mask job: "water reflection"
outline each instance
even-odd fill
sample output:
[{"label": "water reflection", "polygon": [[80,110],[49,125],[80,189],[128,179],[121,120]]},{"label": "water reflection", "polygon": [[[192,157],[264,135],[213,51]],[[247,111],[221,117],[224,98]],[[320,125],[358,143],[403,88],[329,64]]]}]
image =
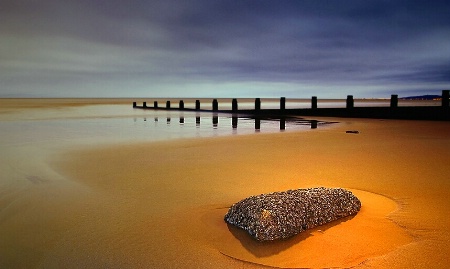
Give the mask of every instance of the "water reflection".
[{"label": "water reflection", "polygon": [[[279,126],[279,130],[283,131],[283,130],[296,128],[296,126],[308,126],[312,129],[317,129],[321,125],[330,124],[335,122],[329,122],[314,120],[306,120],[301,118],[291,117],[268,118],[254,117],[241,117],[237,114],[233,114],[231,117],[223,116],[223,123],[222,127],[226,125],[226,119],[231,119],[231,127],[233,130],[238,129],[238,125],[242,125],[244,129],[254,128],[255,131],[259,131],[264,128],[273,129],[275,125]],[[205,116],[201,117],[198,113],[195,117],[195,126],[198,128],[207,120],[211,118],[212,126],[213,130],[219,128],[219,117],[217,113],[215,113],[210,116]],[[194,122],[193,117],[187,117],[186,119],[184,115],[179,115],[179,125],[189,124],[190,119]],[[171,123],[171,117],[167,115],[166,121],[169,126]],[[157,116],[153,118],[155,122],[159,122],[159,118]],[[146,116],[142,120],[147,121]],[[136,118],[133,119],[136,121]]]},{"label": "water reflection", "polygon": [[235,115],[233,115],[232,120],[232,128],[235,129],[237,128],[238,124],[238,117]]},{"label": "water reflection", "polygon": [[214,113],[213,116],[212,120],[213,128],[217,128],[218,126],[218,117],[217,113]]},{"label": "water reflection", "polygon": [[280,125],[280,130],[285,130],[286,128],[286,119],[283,117],[279,119]]}]

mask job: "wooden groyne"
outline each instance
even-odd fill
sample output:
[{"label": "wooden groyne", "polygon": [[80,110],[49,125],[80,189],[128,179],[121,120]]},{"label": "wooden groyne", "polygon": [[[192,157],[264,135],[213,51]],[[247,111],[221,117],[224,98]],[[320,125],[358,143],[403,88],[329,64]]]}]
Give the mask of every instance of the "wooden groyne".
[{"label": "wooden groyne", "polygon": [[368,118],[391,119],[428,120],[439,120],[446,121],[450,120],[450,108],[449,104],[450,90],[442,90],[441,106],[398,106],[398,95],[395,94],[391,95],[390,106],[386,107],[354,107],[354,100],[352,95],[348,95],[346,99],[346,106],[342,108],[318,108],[318,99],[316,95],[311,98],[311,108],[286,108],[286,97],[280,97],[280,104],[278,109],[261,109],[261,98],[255,98],[254,109],[238,109],[238,103],[237,99],[232,99],[232,105],[231,110],[219,110],[218,99],[213,99],[212,104],[212,109],[201,109],[200,100],[196,100],[195,108],[185,108],[183,100],[180,100],[178,107],[171,107],[170,101],[167,101],[165,107],[158,106],[158,102],[154,101],[153,107],[148,107],[145,101],[142,106],[138,106],[136,102],[133,102],[133,108],[150,109],[157,109],[208,112],[228,113],[245,115],[256,118],[277,118],[284,119],[285,117],[300,116],[340,117],[353,118]]}]

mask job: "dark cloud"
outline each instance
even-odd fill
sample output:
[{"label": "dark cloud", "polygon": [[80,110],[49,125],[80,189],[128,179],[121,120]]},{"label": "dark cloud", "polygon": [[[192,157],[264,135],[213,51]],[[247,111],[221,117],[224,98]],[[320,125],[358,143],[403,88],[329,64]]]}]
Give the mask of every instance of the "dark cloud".
[{"label": "dark cloud", "polygon": [[[203,88],[216,85],[219,95],[236,94],[236,88],[251,89],[258,85],[263,93],[274,96],[295,94],[299,97],[309,96],[308,88],[324,92],[331,97],[340,96],[340,90],[345,87],[363,96],[378,96],[386,88],[410,89],[414,92],[417,88],[436,89],[449,88],[450,30],[450,4],[446,1],[263,1],[248,0],[230,1],[217,1],[197,0],[192,1],[132,0],[128,1],[108,0],[80,0],[16,1],[6,0],[0,11],[0,61],[0,79],[4,82],[0,88],[0,95],[33,92],[37,95],[62,95],[77,92],[81,95],[118,96],[167,95],[204,95]],[[303,89],[298,91],[279,89],[279,83],[290,89]],[[253,91],[240,93],[242,95],[258,94]]]},{"label": "dark cloud", "polygon": [[448,83],[450,80],[450,62],[444,64],[419,66],[416,68],[412,68],[408,71],[403,71],[397,74],[389,74],[381,76],[377,79],[382,80],[392,81],[400,83],[428,83],[432,84],[437,83]]}]

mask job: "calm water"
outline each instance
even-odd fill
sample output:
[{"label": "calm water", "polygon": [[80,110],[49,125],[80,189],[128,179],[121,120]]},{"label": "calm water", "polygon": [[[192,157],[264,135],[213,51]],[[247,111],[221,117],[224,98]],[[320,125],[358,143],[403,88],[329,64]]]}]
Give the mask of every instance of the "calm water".
[{"label": "calm water", "polygon": [[[171,111],[160,111],[133,109],[131,103],[127,105],[96,105],[79,107],[30,110],[25,110],[16,113],[0,114],[0,147],[29,144],[35,146],[43,146],[56,147],[64,145],[93,144],[125,142],[134,141],[156,141],[181,138],[204,137],[243,134],[274,132],[280,132],[280,121],[261,121],[260,130],[255,130],[255,120],[244,118],[231,119],[228,115],[219,114]],[[355,99],[355,106],[389,106],[389,99]],[[286,101],[286,108],[308,108],[312,104],[310,99],[288,99]],[[301,121],[286,121],[286,131],[311,129],[310,123]],[[345,100],[326,100],[318,99],[318,107],[345,107]],[[399,106],[424,105],[439,105],[440,101],[407,101],[399,100]],[[261,109],[279,108],[279,99],[261,99]],[[254,109],[254,99],[239,99],[239,109]],[[219,99],[219,109],[231,109],[231,99]],[[212,99],[201,99],[201,109],[212,109]],[[155,100],[164,108],[167,99],[149,99],[146,104],[152,107]],[[186,108],[195,108],[195,99],[184,99]],[[179,99],[169,99],[172,107],[178,107]],[[323,128],[324,124],[319,123],[317,128]]]},{"label": "calm water", "polygon": [[[182,138],[205,137],[244,134],[275,132],[280,132],[280,122],[276,120],[261,120],[260,130],[255,130],[255,120],[247,118],[233,118],[225,114],[221,114],[169,111],[161,111],[134,109],[130,106],[122,105],[98,105],[94,106],[78,107],[66,109],[42,109],[38,113],[27,111],[10,115],[3,115],[0,119],[0,146],[31,144],[53,146],[84,144],[95,144],[140,141],[157,141]],[[311,126],[309,121],[295,120],[286,120],[286,131],[310,130]],[[319,123],[317,128],[321,128],[324,123]]]},{"label": "calm water", "polygon": [[[63,151],[81,147],[136,142],[147,142],[186,138],[198,138],[221,136],[278,132],[301,131],[312,131],[310,122],[300,120],[286,121],[285,130],[280,131],[280,122],[276,120],[261,120],[260,130],[255,130],[255,120],[246,118],[232,118],[225,114],[221,114],[133,109],[131,105],[99,105],[63,108],[24,110],[20,112],[0,114],[0,178],[0,188],[6,189],[10,186],[27,182],[32,174],[34,179],[39,178],[50,178],[55,179],[62,178],[48,165],[48,160]],[[318,122],[317,128],[326,128],[329,124]]]},{"label": "calm water", "polygon": [[[221,114],[133,109],[131,103],[127,105],[97,105],[76,107],[32,110],[25,110],[16,113],[0,114],[0,146],[5,153],[5,147],[29,146],[41,149],[47,148],[51,149],[81,145],[128,142],[133,141],[157,141],[182,138],[205,137],[274,132],[280,132],[280,122],[276,120],[261,120],[260,130],[255,130],[255,120],[246,118],[240,118],[234,119],[225,114]],[[355,99],[355,106],[389,106],[390,101],[386,99]],[[287,120],[284,131],[310,130],[311,126],[309,122]],[[308,108],[312,104],[310,99],[288,99],[286,101],[286,108]],[[318,99],[318,107],[345,107],[345,100],[324,100]],[[399,106],[424,105],[439,105],[439,101],[407,101],[399,100]],[[279,99],[261,99],[261,109],[279,108]],[[254,99],[238,99],[238,109],[254,109]],[[231,109],[231,99],[218,99],[220,109]],[[167,99],[149,99],[146,104],[153,107],[153,102],[157,101],[159,106],[165,107]],[[201,109],[212,109],[212,99],[201,99]],[[183,99],[186,108],[195,108],[195,99]],[[169,99],[172,107],[178,107],[180,99]],[[324,128],[326,124],[318,122],[317,128]]]}]

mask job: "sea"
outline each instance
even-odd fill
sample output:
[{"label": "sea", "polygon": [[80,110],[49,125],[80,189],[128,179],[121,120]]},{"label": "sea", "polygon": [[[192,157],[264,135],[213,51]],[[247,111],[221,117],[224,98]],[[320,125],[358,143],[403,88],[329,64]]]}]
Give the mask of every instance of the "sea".
[{"label": "sea", "polygon": [[[233,116],[229,114],[189,111],[143,109],[135,108],[131,104],[107,104],[51,108],[35,110],[24,110],[12,113],[0,114],[0,148],[21,145],[33,145],[54,148],[67,146],[88,145],[95,145],[109,143],[120,143],[136,141],[161,141],[173,139],[213,137],[218,136],[299,131],[304,131],[315,129],[327,128],[331,122],[323,121],[318,121],[311,125],[311,120],[305,120],[299,117],[287,119],[283,129],[279,119],[271,119],[261,120],[259,128],[255,126],[255,120],[244,115]],[[355,101],[355,106],[389,106],[389,99],[359,99]],[[310,99],[287,99],[285,108],[308,108],[311,104]],[[159,107],[165,107],[169,100],[172,108],[179,107],[179,99],[148,99],[147,106],[153,106],[156,100]],[[345,107],[345,100],[319,100],[318,107]],[[261,103],[261,109],[268,109],[279,108],[280,103],[279,99],[263,99]],[[238,99],[238,109],[254,109],[254,99]],[[220,110],[231,109],[231,99],[218,99]],[[212,109],[211,99],[201,99],[201,109]],[[184,99],[184,107],[189,108],[195,108],[195,99]],[[417,104],[417,102],[405,102],[399,102],[399,106]],[[423,105],[439,105],[435,102],[419,103]]]}]

